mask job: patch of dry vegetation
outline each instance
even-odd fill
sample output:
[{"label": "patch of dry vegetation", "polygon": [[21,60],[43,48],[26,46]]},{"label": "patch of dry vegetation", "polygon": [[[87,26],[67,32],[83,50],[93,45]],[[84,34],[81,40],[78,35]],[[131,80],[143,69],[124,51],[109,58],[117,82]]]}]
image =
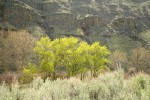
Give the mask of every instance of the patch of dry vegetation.
[{"label": "patch of dry vegetation", "polygon": [[56,81],[52,81],[48,79],[44,82],[43,80],[39,78],[35,79],[32,83],[25,87],[16,83],[17,84],[12,84],[11,87],[6,86],[6,84],[4,84],[0,85],[0,99],[3,100],[52,100],[102,100],[100,99],[107,100],[119,100],[117,99],[126,100],[149,100],[150,98],[150,78],[148,75],[144,74],[139,74],[129,79],[128,80],[124,79],[124,75],[123,71],[119,70],[117,71],[112,73],[108,73],[101,75],[97,78],[90,80],[81,81],[75,78],[61,80],[57,79]]}]

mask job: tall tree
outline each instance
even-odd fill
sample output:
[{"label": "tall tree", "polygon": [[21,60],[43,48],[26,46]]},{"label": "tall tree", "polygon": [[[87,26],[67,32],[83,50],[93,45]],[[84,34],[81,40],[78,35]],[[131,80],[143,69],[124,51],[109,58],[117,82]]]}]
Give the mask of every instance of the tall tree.
[{"label": "tall tree", "polygon": [[149,71],[150,65],[150,53],[148,52],[149,51],[144,48],[136,48],[132,50],[131,61],[131,65],[135,70],[135,72],[143,71],[149,73],[150,73],[150,69]]},{"label": "tall tree", "polygon": [[38,41],[36,46],[34,50],[38,54],[41,61],[40,64],[39,70],[43,72],[47,75],[51,77],[54,79],[56,78],[56,74],[59,73],[60,69],[63,68],[66,72],[68,76],[68,77],[78,75],[76,74],[81,74],[81,79],[83,79],[85,73],[90,70],[92,75],[93,76],[97,76],[100,71],[105,68],[106,64],[107,63],[109,62],[107,58],[107,56],[109,53],[109,52],[105,46],[101,46],[98,42],[96,42],[91,45],[87,44],[86,42],[80,41],[76,38],[72,37],[66,37],[58,39],[56,39],[52,41],[47,37],[42,37],[40,41]]},{"label": "tall tree", "polygon": [[32,51],[34,47],[35,39],[31,34],[25,31],[16,32],[12,31],[8,31],[8,35],[7,37],[3,37],[3,32],[0,32],[1,50],[0,55],[1,53],[0,59],[2,59],[1,62],[1,66],[6,66],[10,68],[13,66],[19,70],[21,70],[24,65],[25,67],[30,60],[30,56],[31,58]]},{"label": "tall tree", "polygon": [[112,69],[116,69],[120,67],[124,68],[126,71],[127,61],[127,54],[124,52],[117,50],[116,51],[112,53],[109,57],[109,58],[111,61],[111,67]]}]

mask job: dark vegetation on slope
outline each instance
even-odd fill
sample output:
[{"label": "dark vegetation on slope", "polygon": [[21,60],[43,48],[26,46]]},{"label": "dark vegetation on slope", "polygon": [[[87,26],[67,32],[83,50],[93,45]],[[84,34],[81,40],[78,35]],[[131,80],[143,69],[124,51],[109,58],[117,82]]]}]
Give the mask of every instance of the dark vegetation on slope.
[{"label": "dark vegetation on slope", "polygon": [[13,26],[17,29],[26,29],[32,32],[37,31],[35,27],[39,27],[41,31],[42,30],[52,38],[57,38],[55,37],[63,36],[68,33],[69,35],[73,35],[80,34],[79,30],[83,31],[82,32],[82,34],[85,37],[91,38],[90,40],[93,41],[95,40],[94,36],[92,39],[89,35],[100,36],[98,35],[103,36],[117,34],[125,34],[132,39],[135,41],[139,41],[143,43],[144,46],[147,45],[147,42],[140,38],[141,39],[133,39],[135,37],[137,38],[140,33],[149,29],[150,27],[150,2],[149,0],[139,1],[127,0],[129,1],[119,0],[114,1],[112,0],[58,0],[29,0],[31,1],[25,0],[1,0],[0,3],[1,9],[0,14],[1,24],[5,23],[3,22],[7,22],[12,26]]}]

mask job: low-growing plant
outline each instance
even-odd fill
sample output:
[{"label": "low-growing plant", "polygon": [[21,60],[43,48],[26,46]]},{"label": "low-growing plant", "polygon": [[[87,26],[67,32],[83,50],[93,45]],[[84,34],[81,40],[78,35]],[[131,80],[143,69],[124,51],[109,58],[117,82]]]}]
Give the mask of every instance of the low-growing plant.
[{"label": "low-growing plant", "polygon": [[54,81],[47,79],[44,81],[40,78],[35,79],[34,81],[26,86],[25,87],[19,84],[14,84],[10,87],[5,84],[0,85],[0,100],[149,100],[150,98],[150,78],[148,75],[142,74],[138,74],[129,79],[128,80],[124,79],[124,73],[121,69],[112,73],[108,73],[102,74],[96,78],[95,78],[91,80],[86,80],[82,81],[78,79],[74,78],[66,79],[62,80],[58,79]]},{"label": "low-growing plant", "polygon": [[34,65],[30,63],[29,62],[28,66],[23,68],[22,75],[19,79],[20,82],[23,83],[30,83],[34,78],[34,73],[35,75],[38,71],[37,67]]}]

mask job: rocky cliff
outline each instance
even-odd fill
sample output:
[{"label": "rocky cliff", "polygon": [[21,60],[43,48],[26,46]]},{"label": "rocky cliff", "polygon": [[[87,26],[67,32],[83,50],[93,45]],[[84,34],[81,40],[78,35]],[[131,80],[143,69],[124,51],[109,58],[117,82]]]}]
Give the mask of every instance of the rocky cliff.
[{"label": "rocky cliff", "polygon": [[140,38],[140,34],[150,29],[150,0],[0,0],[0,20],[1,26],[5,26],[3,24],[7,22],[12,27],[16,29],[26,29],[32,32],[37,32],[37,29],[44,33],[48,34],[52,38],[64,36],[76,36],[91,42],[98,40],[102,41],[102,43],[109,42],[114,35],[121,35],[130,39],[134,42],[135,41],[141,43],[142,46],[148,45],[148,42],[142,38]]}]

